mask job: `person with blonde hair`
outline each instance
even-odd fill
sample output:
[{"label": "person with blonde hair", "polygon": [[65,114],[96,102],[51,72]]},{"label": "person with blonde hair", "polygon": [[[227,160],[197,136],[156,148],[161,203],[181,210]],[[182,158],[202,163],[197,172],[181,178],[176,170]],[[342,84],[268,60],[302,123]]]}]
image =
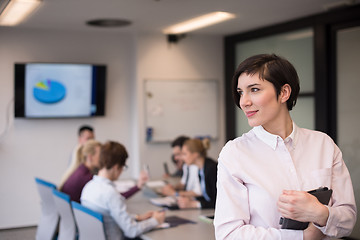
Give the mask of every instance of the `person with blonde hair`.
[{"label": "person with blonde hair", "polygon": [[210,146],[210,141],[207,137],[202,140],[196,138],[185,140],[182,149],[182,155],[184,162],[188,165],[196,165],[199,170],[198,172],[202,195],[197,197],[179,196],[177,199],[178,206],[182,209],[185,208],[214,208],[215,206],[216,196],[217,162],[207,156],[207,150]]},{"label": "person with blonde hair", "polygon": [[100,153],[101,143],[95,140],[89,139],[78,151],[78,159],[79,165],[69,176],[64,182],[64,183],[60,188],[61,191],[69,195],[72,201],[80,202],[81,192],[86,183],[91,180],[94,174],[97,170],[99,166],[99,157]]},{"label": "person with blonde hair", "polygon": [[190,138],[186,136],[179,136],[171,143],[172,151],[172,157],[175,162],[179,168],[182,168],[181,174],[181,178],[180,182],[175,185],[169,184],[165,185],[161,190],[161,194],[168,196],[187,196],[192,197],[201,196],[201,189],[198,174],[198,167],[195,165],[188,165],[183,161],[182,154],[182,149],[184,142]]},{"label": "person with blonde hair", "polygon": [[95,138],[94,128],[92,126],[88,125],[83,125],[79,127],[78,132],[78,141],[72,152],[71,157],[69,161],[68,167],[62,177],[59,185],[58,187],[60,190],[65,182],[69,177],[79,166],[82,162],[81,156],[82,152],[82,147],[87,141]]},{"label": "person with blonde hair", "polygon": [[[100,149],[102,144],[96,140],[90,139],[79,149],[78,154],[78,158],[79,166],[69,176],[64,183],[59,189],[63,192],[69,195],[73,201],[80,202],[80,198],[82,190],[86,183],[90,181],[100,168],[99,159]],[[133,195],[141,189],[148,179],[148,175],[145,171],[141,171],[138,179],[136,185],[131,188],[125,192],[122,192],[121,195],[127,199]]]}]

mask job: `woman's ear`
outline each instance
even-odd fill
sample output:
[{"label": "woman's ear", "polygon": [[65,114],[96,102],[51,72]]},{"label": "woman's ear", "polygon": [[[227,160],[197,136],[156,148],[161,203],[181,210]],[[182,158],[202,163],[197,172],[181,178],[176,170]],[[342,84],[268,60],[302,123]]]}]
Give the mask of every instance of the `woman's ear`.
[{"label": "woman's ear", "polygon": [[286,84],[282,86],[280,96],[281,103],[286,103],[289,98],[290,98],[291,92],[291,88],[289,84]]}]

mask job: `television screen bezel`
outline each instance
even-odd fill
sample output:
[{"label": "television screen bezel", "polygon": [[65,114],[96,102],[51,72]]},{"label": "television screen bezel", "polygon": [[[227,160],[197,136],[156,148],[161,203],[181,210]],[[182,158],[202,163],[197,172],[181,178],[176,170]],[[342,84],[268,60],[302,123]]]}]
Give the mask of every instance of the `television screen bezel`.
[{"label": "television screen bezel", "polygon": [[[101,116],[105,116],[106,83],[107,73],[107,65],[103,64],[84,63],[68,62],[15,62],[14,65],[14,114],[15,118],[45,119],[50,119],[73,118],[89,118]],[[97,71],[95,72],[96,76],[96,82],[92,84],[96,86],[96,87],[92,89],[94,96],[96,100],[96,111],[94,114],[87,116],[46,116],[32,117],[26,116],[25,109],[25,70],[26,64],[64,64],[85,65],[89,65],[93,67],[96,67]]]}]

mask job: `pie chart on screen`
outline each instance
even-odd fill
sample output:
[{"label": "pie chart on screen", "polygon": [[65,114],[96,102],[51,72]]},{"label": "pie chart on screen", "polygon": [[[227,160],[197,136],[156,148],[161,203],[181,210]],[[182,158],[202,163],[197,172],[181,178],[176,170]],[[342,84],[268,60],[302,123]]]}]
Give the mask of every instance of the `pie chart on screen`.
[{"label": "pie chart on screen", "polygon": [[64,85],[57,81],[53,80],[46,80],[44,81],[40,81],[36,83],[33,89],[33,94],[36,100],[37,100],[42,103],[50,104],[59,102],[60,101],[64,98],[66,94],[66,90]]}]

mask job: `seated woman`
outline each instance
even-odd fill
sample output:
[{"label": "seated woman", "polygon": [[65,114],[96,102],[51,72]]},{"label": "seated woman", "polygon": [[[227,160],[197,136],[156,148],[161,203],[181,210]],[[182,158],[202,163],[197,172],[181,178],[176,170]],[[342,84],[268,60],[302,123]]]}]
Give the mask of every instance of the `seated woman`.
[{"label": "seated woman", "polygon": [[161,189],[161,193],[166,196],[185,196],[192,197],[201,196],[201,189],[198,174],[198,167],[195,165],[188,165],[183,161],[182,154],[182,149],[184,142],[191,138],[184,136],[179,136],[173,141],[171,145],[172,149],[172,157],[177,164],[182,168],[182,172],[181,179],[179,183],[175,185],[167,184]]},{"label": "seated woman", "polygon": [[184,162],[188,165],[195,165],[199,168],[198,174],[201,188],[202,196],[194,197],[196,198],[185,196],[179,196],[177,201],[179,208],[215,208],[216,194],[217,167],[217,163],[212,159],[207,157],[207,150],[210,145],[209,139],[190,139],[185,141],[182,149],[182,155]]},{"label": "seated woman", "polygon": [[[59,190],[69,195],[72,201],[80,202],[80,198],[82,190],[86,183],[92,179],[94,174],[98,171],[99,167],[99,157],[100,153],[101,143],[95,140],[88,140],[79,150],[77,155],[79,159],[80,164],[76,170],[68,177],[64,183]],[[134,194],[139,191],[148,179],[148,174],[144,171],[142,171],[136,185],[127,191],[121,194],[126,198],[130,197]]]},{"label": "seated woman", "polygon": [[165,214],[164,212],[153,211],[134,217],[127,212],[125,200],[121,195],[119,195],[112,181],[117,180],[123,170],[124,166],[126,166],[126,160],[128,156],[127,152],[124,146],[116,142],[111,141],[104,144],[101,149],[100,158],[100,169],[97,176],[95,175],[91,181],[86,184],[82,192],[81,199],[81,204],[93,210],[101,213],[104,217],[104,223],[106,239],[111,240],[117,240],[127,238],[133,238],[138,236],[143,233],[152,229],[164,222]]},{"label": "seated woman", "polygon": [[65,180],[64,184],[60,187],[60,191],[61,191],[69,195],[72,201],[80,202],[81,192],[86,183],[91,180],[99,165],[99,158],[101,143],[95,140],[88,140],[78,151],[78,161],[80,164],[75,171],[73,171],[71,175]]}]

